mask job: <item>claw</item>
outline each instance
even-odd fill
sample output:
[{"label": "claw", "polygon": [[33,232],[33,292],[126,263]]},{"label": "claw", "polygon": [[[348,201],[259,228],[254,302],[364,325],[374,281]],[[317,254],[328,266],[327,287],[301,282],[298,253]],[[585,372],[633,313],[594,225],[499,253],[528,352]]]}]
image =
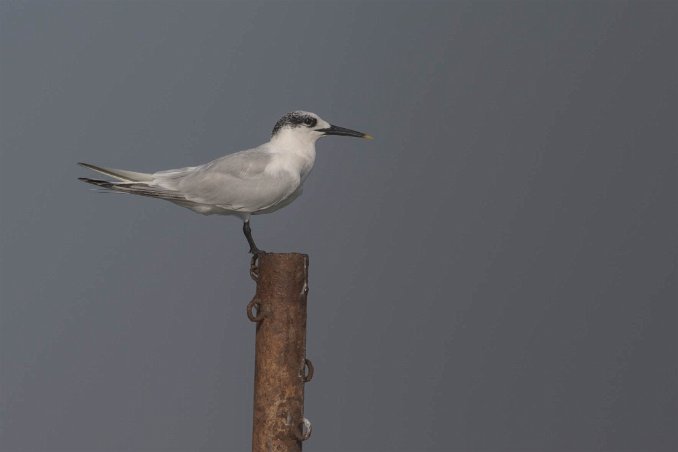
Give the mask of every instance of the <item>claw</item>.
[{"label": "claw", "polygon": [[256,250],[259,252],[255,252],[249,251],[253,254],[252,255],[250,266],[250,276],[256,283],[258,280],[259,275],[257,262],[260,255],[264,253],[259,250]]}]

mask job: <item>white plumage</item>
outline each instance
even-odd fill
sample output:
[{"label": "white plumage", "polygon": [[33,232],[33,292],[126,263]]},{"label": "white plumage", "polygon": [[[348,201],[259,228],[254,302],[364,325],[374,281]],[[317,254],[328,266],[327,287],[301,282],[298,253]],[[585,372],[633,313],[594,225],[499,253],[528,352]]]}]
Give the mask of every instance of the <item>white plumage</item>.
[{"label": "white plumage", "polygon": [[276,124],[270,141],[257,147],[224,156],[202,165],[152,173],[144,173],[100,167],[85,163],[81,165],[116,179],[112,181],[79,178],[85,182],[113,191],[160,198],[202,214],[238,215],[244,220],[244,231],[252,253],[262,252],[254,244],[249,227],[249,216],[272,212],[289,204],[301,194],[303,183],[313,167],[316,155],[315,144],[318,138],[327,135],[353,136],[371,139],[369,135],[329,124],[313,113],[297,111],[284,115]]}]

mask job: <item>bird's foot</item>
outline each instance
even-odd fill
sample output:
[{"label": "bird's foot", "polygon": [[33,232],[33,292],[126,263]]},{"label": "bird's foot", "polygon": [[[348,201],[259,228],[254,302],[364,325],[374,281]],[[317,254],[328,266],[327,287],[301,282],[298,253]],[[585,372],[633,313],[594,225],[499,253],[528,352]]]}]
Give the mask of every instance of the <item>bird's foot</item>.
[{"label": "bird's foot", "polygon": [[257,248],[256,246],[251,246],[249,252],[249,253],[253,255],[253,257],[263,254],[266,254],[266,252]]},{"label": "bird's foot", "polygon": [[252,256],[250,266],[250,275],[252,279],[256,282],[259,276],[259,271],[257,263],[260,256],[267,253],[255,247],[250,249],[250,253]]}]

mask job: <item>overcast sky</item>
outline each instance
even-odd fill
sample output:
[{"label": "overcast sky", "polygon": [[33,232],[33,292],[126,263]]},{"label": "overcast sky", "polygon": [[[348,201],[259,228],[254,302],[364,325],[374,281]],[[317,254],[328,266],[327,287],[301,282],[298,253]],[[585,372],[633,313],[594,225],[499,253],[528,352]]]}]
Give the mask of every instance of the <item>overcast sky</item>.
[{"label": "overcast sky", "polygon": [[299,200],[275,214],[252,218],[256,244],[269,251],[297,251],[310,254],[308,355],[315,365],[315,378],[306,387],[306,415],[313,424],[313,437],[303,446],[310,451],[672,451],[678,449],[677,207],[678,9],[675,2],[224,2],[0,1],[0,449],[4,452],[70,451],[244,451],[250,447],[255,329],[244,314],[255,287],[248,275],[247,245],[237,218],[202,216],[157,199],[95,193],[75,178],[92,175],[78,161],[145,172],[194,165],[267,141],[275,121],[288,110],[307,109],[338,125],[371,133],[374,142],[333,136],[319,141],[317,163]]}]

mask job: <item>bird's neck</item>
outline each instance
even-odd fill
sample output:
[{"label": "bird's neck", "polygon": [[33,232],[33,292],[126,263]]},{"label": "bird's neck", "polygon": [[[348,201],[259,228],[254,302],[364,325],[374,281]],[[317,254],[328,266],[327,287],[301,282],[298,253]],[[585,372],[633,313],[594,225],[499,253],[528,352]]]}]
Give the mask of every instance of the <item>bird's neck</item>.
[{"label": "bird's neck", "polygon": [[306,135],[292,133],[283,129],[270,139],[271,150],[276,153],[297,155],[301,157],[315,158],[315,142],[317,141],[317,137]]},{"label": "bird's neck", "polygon": [[315,143],[319,137],[318,135],[299,133],[295,132],[294,129],[288,128],[283,128],[271,137],[270,143],[279,148],[284,149],[304,149],[313,148],[314,150]]},{"label": "bird's neck", "polygon": [[303,181],[311,170],[314,164],[316,154],[315,145],[317,138],[313,137],[302,136],[292,133],[285,133],[285,131],[281,131],[272,137],[269,143],[271,152],[278,155],[288,170],[298,171]]}]

